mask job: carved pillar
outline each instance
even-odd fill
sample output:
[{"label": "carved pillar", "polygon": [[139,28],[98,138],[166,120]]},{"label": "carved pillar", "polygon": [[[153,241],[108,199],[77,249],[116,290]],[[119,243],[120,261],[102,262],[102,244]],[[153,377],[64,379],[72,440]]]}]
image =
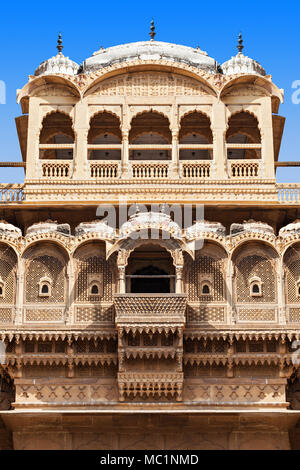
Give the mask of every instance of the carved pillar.
[{"label": "carved pillar", "polygon": [[87,167],[88,167],[88,156],[87,145],[88,129],[75,129],[75,147],[73,159],[74,159],[73,164],[73,178],[81,180],[89,178]]},{"label": "carved pillar", "polygon": [[261,129],[262,145],[262,158],[263,170],[261,176],[265,178],[275,178],[274,156],[273,135],[272,107],[271,99],[270,97],[262,98],[261,109],[261,116],[262,116],[260,125]]},{"label": "carved pillar", "polygon": [[183,280],[183,266],[176,266],[176,281],[175,292],[178,294],[182,294],[183,286],[182,288]]},{"label": "carved pillar", "polygon": [[72,262],[70,261],[68,265],[67,272],[67,280],[68,286],[67,290],[66,309],[66,316],[65,320],[66,324],[70,324],[74,323],[75,319],[74,305],[75,295],[75,284],[74,267]]},{"label": "carved pillar", "polygon": [[176,178],[177,177],[179,176],[179,130],[177,127],[176,129],[172,129],[172,176]]},{"label": "carved pillar", "polygon": [[285,272],[282,263],[280,259],[279,258],[276,262],[277,281],[278,303],[278,320],[280,324],[285,325],[286,325],[287,321],[286,303],[285,298]]},{"label": "carved pillar", "polygon": [[28,127],[27,148],[27,152],[26,179],[34,179],[39,177],[39,146],[40,124],[39,119],[40,111],[40,107],[39,98],[31,97],[29,101],[29,112]]},{"label": "carved pillar", "polygon": [[121,163],[121,173],[122,177],[128,177],[129,171],[129,130],[127,129],[122,129],[122,142]]},{"label": "carved pillar", "polygon": [[234,293],[234,289],[235,269],[232,261],[228,260],[226,275],[226,284],[225,288],[227,304],[228,313],[227,314],[227,322],[230,324],[235,324],[236,322],[236,312],[234,299],[233,297]]},{"label": "carved pillar", "polygon": [[227,176],[227,159],[225,138],[226,134],[226,108],[224,103],[215,101],[213,105],[212,110],[212,122],[211,124],[213,136],[213,179],[225,179]]},{"label": "carved pillar", "polygon": [[21,259],[18,264],[18,271],[16,277],[16,299],[15,320],[15,324],[22,324],[23,320],[22,318],[24,299],[24,283],[25,267],[25,263],[23,259]]},{"label": "carved pillar", "polygon": [[75,146],[73,158],[74,162],[73,179],[85,179],[88,177],[87,170],[88,160],[87,141],[88,137],[89,125],[88,106],[86,102],[81,102],[76,104],[75,109],[74,127],[75,137]]},{"label": "carved pillar", "polygon": [[125,274],[126,270],[125,266],[118,266],[118,277],[119,293],[121,294],[126,293],[126,279]]}]

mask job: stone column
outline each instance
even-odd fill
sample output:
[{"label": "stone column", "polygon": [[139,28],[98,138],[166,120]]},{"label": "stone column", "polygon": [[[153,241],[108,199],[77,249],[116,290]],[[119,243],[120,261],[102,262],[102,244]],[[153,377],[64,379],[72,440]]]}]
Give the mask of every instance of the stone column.
[{"label": "stone column", "polygon": [[22,315],[23,311],[24,295],[24,273],[25,269],[24,262],[25,261],[21,260],[18,265],[18,272],[16,278],[16,299],[15,320],[15,324],[22,324],[23,322]]},{"label": "stone column", "polygon": [[235,271],[233,263],[231,260],[228,260],[227,268],[226,281],[225,290],[227,301],[227,305],[228,311],[227,316],[227,320],[229,324],[235,324],[236,322],[236,315],[235,304],[233,296],[233,292],[234,292],[233,286],[235,275]]},{"label": "stone column", "polygon": [[87,179],[88,177],[87,167],[88,165],[88,158],[87,143],[89,127],[89,123],[88,108],[87,103],[81,102],[76,104],[75,109],[74,127],[75,139],[75,146],[73,158],[74,162],[73,163],[74,167],[73,172],[73,178],[78,180]]},{"label": "stone column", "polygon": [[129,176],[129,131],[126,127],[126,129],[122,129],[122,143],[121,162],[121,176],[125,178]]},{"label": "stone column", "polygon": [[176,283],[175,292],[178,294],[182,294],[182,284],[183,270],[183,266],[176,266]]},{"label": "stone column", "polygon": [[278,301],[278,320],[280,324],[285,325],[286,325],[287,321],[286,303],[285,300],[285,274],[281,259],[276,260],[277,283]]},{"label": "stone column", "polygon": [[261,119],[260,126],[262,145],[262,162],[263,166],[262,177],[271,179],[275,178],[274,156],[273,135],[272,109],[271,97],[262,98],[261,109]]},{"label": "stone column", "polygon": [[39,151],[40,119],[40,105],[39,98],[31,97],[29,101],[29,107],[28,130],[27,144],[26,169],[26,180],[39,178]]},{"label": "stone column", "polygon": [[65,320],[66,324],[70,324],[74,323],[75,319],[74,303],[75,297],[75,283],[74,268],[73,263],[74,262],[70,261],[67,268],[67,282],[68,286],[67,290],[66,309],[66,316]]},{"label": "stone column", "polygon": [[224,103],[215,101],[212,107],[212,121],[211,125],[213,137],[213,166],[212,177],[215,179],[225,179],[227,176],[227,167],[226,140],[226,108]]},{"label": "stone column", "polygon": [[126,281],[125,274],[126,270],[125,266],[119,266],[118,269],[119,277],[118,282],[119,280],[119,293],[122,294],[126,293]]},{"label": "stone column", "polygon": [[176,178],[179,176],[179,130],[177,127],[176,129],[172,129],[172,176]]}]

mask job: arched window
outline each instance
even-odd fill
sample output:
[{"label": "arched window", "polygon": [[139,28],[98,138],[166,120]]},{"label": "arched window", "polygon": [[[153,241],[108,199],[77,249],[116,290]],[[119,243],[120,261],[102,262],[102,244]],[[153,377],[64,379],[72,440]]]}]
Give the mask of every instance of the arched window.
[{"label": "arched window", "polygon": [[47,160],[73,160],[73,154],[75,138],[72,125],[73,125],[71,118],[65,114],[60,112],[55,112],[48,115],[43,119],[42,128],[40,135],[40,159]]},{"label": "arched window", "polygon": [[255,297],[262,297],[262,282],[260,278],[255,277],[255,278],[250,279],[250,296]]},{"label": "arched window", "polygon": [[172,135],[170,129],[170,123],[167,117],[153,111],[150,111],[139,114],[132,119],[129,137],[130,153],[129,157],[131,161],[156,160],[171,160],[171,150],[170,146],[172,142]]},{"label": "arched window", "polygon": [[121,160],[121,139],[120,120],[115,116],[107,112],[99,112],[91,118],[88,136],[88,160]]},{"label": "arched window", "polygon": [[[227,158],[230,160],[257,159],[261,159],[261,134],[259,129],[258,120],[252,114],[243,111],[235,114],[229,119],[228,128],[226,135],[227,151]],[[250,143],[255,148],[248,148]]]},{"label": "arched window", "polygon": [[205,115],[200,112],[195,111],[183,117],[180,124],[179,142],[180,146],[179,156],[180,160],[213,160],[213,152],[212,148],[213,144],[213,139],[210,119]]},{"label": "arched window", "polygon": [[[93,275],[89,275],[89,295],[94,299],[92,300],[97,300],[96,297],[98,298],[98,297],[103,295],[103,278],[101,274],[98,274],[95,278],[95,274]],[[97,276],[97,280],[96,278]]]},{"label": "arched window", "polygon": [[5,285],[4,280],[3,282],[0,278],[0,298],[4,298],[5,290]]},{"label": "arched window", "polygon": [[94,295],[98,295],[99,293],[99,288],[97,284],[93,284],[91,288],[91,294]]},{"label": "arched window", "polygon": [[50,297],[51,295],[52,280],[49,278],[41,278],[39,282],[39,296],[42,297]]},{"label": "arched window", "polygon": [[204,284],[202,287],[202,294],[205,295],[210,295],[210,288],[208,284]]}]

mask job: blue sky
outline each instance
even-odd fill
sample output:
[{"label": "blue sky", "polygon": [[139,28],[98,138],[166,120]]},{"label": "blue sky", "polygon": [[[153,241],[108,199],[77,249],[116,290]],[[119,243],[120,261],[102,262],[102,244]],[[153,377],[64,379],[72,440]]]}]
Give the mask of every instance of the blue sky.
[{"label": "blue sky", "polygon": [[[281,106],[279,114],[286,117],[286,124],[280,156],[280,160],[300,160],[300,105],[292,104],[292,83],[296,80],[300,80],[300,39],[299,30],[300,6],[299,2],[288,2],[282,3],[255,1],[210,2],[166,0],[162,1],[96,1],[82,2],[72,1],[44,2],[27,0],[27,2],[1,2],[0,36],[1,46],[0,79],[6,83],[6,105],[0,105],[0,161],[21,161],[21,157],[14,118],[22,113],[16,102],[16,90],[25,84],[29,74],[33,74],[38,65],[44,60],[55,55],[58,31],[62,32],[64,44],[64,54],[80,63],[97,49],[123,43],[149,39],[150,20],[154,17],[158,40],[183,44],[195,47],[198,45],[212,57],[221,63],[236,54],[237,35],[242,30],[245,48],[244,53],[260,62],[273,77],[274,83],[285,90],[285,103]],[[23,180],[23,169],[0,169],[0,182],[19,182]],[[300,168],[278,170],[278,180],[282,182],[300,182]]]}]

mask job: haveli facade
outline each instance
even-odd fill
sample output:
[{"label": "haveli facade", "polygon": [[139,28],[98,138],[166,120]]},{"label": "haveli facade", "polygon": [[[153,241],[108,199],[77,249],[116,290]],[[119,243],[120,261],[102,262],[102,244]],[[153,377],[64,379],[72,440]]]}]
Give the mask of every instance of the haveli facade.
[{"label": "haveli facade", "polygon": [[[0,448],[37,449],[284,449],[299,447],[297,427],[300,403],[296,341],[300,341],[300,186],[276,183],[276,170],[285,119],[277,114],[284,95],[259,63],[245,56],[240,36],[237,55],[220,66],[201,49],[154,41],[155,33],[152,27],[151,40],[98,50],[80,66],[62,54],[62,39],[58,41],[58,55],[42,63],[17,96],[23,113],[16,121],[25,172],[24,185],[0,185],[0,338],[5,344],[5,358],[1,367],[1,395]],[[181,224],[167,206],[188,207]],[[116,209],[115,225],[100,217],[110,205]],[[122,223],[118,223],[124,203],[135,206]],[[204,206],[204,219],[198,219],[197,206]]]}]

